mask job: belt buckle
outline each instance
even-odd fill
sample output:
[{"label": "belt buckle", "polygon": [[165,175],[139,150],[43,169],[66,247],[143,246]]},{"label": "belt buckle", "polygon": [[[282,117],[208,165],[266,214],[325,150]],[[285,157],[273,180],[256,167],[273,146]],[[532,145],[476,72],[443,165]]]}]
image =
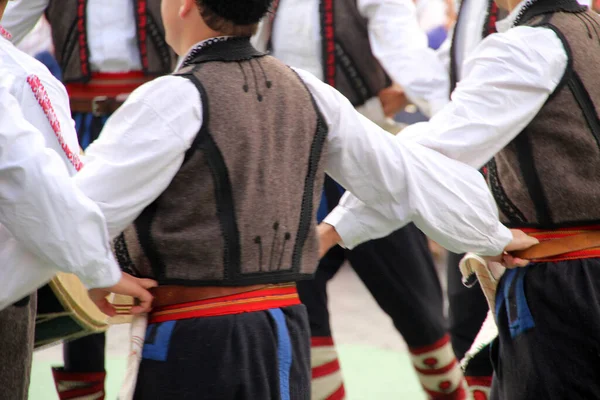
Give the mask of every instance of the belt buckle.
[{"label": "belt buckle", "polygon": [[92,104],[91,102],[92,110],[92,115],[96,117],[100,117],[104,115],[106,113],[101,112],[100,107],[100,103],[105,103],[109,100],[107,96],[97,96],[92,99]]}]

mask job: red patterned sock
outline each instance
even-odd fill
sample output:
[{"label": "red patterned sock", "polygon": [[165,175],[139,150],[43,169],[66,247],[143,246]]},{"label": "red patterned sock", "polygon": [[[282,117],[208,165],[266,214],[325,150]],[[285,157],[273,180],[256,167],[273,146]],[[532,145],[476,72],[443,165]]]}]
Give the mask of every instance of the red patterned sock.
[{"label": "red patterned sock", "polygon": [[311,337],[311,365],[312,369],[311,400],[343,400],[345,396],[344,384],[337,353],[332,337]]},{"label": "red patterned sock", "polygon": [[478,377],[473,377],[467,376],[466,379],[473,400],[489,400],[491,391],[492,380],[492,376]]},{"label": "red patterned sock", "polygon": [[410,349],[411,358],[421,384],[431,400],[466,400],[468,395],[466,382],[465,382],[462,371],[452,349],[449,336],[447,335],[432,345]]},{"label": "red patterned sock", "polygon": [[94,373],[79,373],[65,372],[63,368],[52,368],[55,384],[60,400],[104,400],[105,396],[104,384],[106,375],[106,372]]}]

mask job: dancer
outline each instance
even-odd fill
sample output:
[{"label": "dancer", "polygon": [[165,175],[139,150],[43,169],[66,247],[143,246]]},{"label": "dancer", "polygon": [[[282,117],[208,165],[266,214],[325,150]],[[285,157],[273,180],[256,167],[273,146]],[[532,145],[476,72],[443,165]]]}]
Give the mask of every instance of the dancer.
[{"label": "dancer", "polygon": [[[165,41],[160,12],[160,0],[90,0],[83,2],[76,0],[29,0],[15,2],[9,5],[3,25],[13,34],[13,40],[18,43],[35,25],[44,13],[52,29],[52,37],[56,57],[60,66],[69,96],[72,113],[81,146],[83,150],[98,137],[107,119],[123,102],[129,93],[152,78],[170,73],[174,67],[175,56]],[[53,368],[53,374],[61,399],[75,400],[89,396],[103,396],[105,376],[105,334],[103,333],[64,343],[64,368]],[[76,392],[69,388],[66,382],[75,383]],[[73,393],[79,394],[73,399]]]},{"label": "dancer", "polygon": [[[495,310],[500,339],[492,345],[495,375],[491,398],[513,400],[539,398],[587,399],[600,397],[597,347],[594,341],[598,313],[597,294],[598,249],[594,233],[597,216],[594,206],[596,181],[600,178],[594,165],[598,158],[597,125],[600,90],[595,75],[596,58],[600,55],[598,29],[599,17],[573,0],[497,1],[498,5],[510,11],[509,17],[495,24],[501,33],[488,37],[464,65],[464,77],[454,92],[452,103],[430,121],[410,128],[414,141],[480,168],[493,157],[488,166],[490,186],[500,208],[502,220],[513,227],[526,227],[530,233],[544,239],[553,239],[551,256],[544,253],[526,268],[510,270],[500,281]],[[349,195],[330,219],[344,240],[351,245],[393,229],[395,225],[380,217],[375,225],[374,213]],[[363,233],[352,234],[352,224],[344,218],[344,214],[362,228]],[[323,243],[331,241],[336,235],[328,228]]]},{"label": "dancer", "polygon": [[[46,283],[59,270],[74,273],[89,287],[108,287],[109,291],[141,297],[144,306],[139,311],[150,309],[151,296],[142,286],[148,287],[148,282],[140,281],[120,272],[111,252],[105,220],[97,205],[83,195],[74,185],[70,177],[82,165],[78,157],[79,147],[69,114],[68,99],[63,86],[55,80],[41,63],[15,48],[9,41],[10,33],[0,26],[0,97],[2,150],[0,154],[0,167],[3,179],[0,188],[0,278],[2,293],[0,297],[0,358],[4,361],[0,372],[0,385],[3,398],[19,400],[27,398],[32,357],[36,308],[36,289]],[[0,4],[0,20],[8,1],[2,0]]]}]

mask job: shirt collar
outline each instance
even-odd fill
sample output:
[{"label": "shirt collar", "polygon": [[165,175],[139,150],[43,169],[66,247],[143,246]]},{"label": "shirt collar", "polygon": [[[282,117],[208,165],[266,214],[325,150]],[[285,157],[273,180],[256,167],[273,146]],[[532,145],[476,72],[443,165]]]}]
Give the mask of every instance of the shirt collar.
[{"label": "shirt collar", "polygon": [[186,56],[181,58],[179,63],[177,66],[176,70],[179,70],[181,68],[197,55],[199,51],[206,47],[219,42],[228,40],[234,37],[232,36],[218,36],[220,37],[215,37],[203,40],[197,43],[190,48],[186,54]]},{"label": "shirt collar", "polygon": [[498,32],[501,33],[505,32],[514,27],[515,23],[525,8],[530,6],[535,0],[522,0],[510,13],[505,19],[497,21],[496,26]]}]

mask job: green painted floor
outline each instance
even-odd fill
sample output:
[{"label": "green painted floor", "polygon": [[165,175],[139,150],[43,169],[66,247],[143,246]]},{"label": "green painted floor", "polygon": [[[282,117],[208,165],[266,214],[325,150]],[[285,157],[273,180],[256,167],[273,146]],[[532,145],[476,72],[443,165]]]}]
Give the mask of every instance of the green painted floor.
[{"label": "green painted floor", "polygon": [[[367,346],[351,345],[338,345],[340,359],[345,378],[347,400],[425,400],[426,398],[413,371],[407,354]],[[57,398],[51,376],[50,366],[60,361],[55,362],[47,361],[36,361],[33,366],[32,379],[30,390],[30,400],[56,400]],[[107,400],[115,400],[122,377],[124,375],[126,363],[124,358],[110,358],[108,362],[107,393]]]}]

